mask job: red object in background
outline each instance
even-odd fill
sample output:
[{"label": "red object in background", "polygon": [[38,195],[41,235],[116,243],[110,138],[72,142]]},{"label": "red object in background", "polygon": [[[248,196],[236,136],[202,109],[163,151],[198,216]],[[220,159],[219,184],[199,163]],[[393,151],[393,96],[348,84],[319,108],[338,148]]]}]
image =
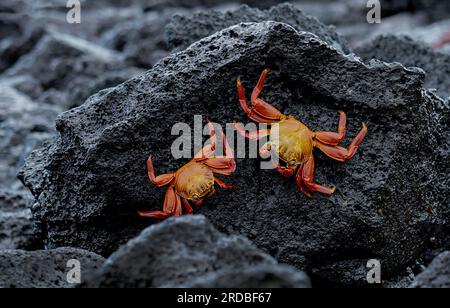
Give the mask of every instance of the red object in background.
[{"label": "red object in background", "polygon": [[446,32],[439,41],[435,42],[433,45],[434,48],[441,48],[450,43],[450,31],[448,32]]}]

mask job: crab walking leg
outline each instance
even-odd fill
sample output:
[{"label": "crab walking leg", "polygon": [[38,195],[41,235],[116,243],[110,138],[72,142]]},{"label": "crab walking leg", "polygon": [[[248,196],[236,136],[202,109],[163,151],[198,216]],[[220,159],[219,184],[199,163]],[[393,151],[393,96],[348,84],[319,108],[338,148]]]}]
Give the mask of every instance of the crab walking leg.
[{"label": "crab walking leg", "polygon": [[148,175],[151,182],[155,185],[159,187],[160,187],[164,186],[168,184],[173,180],[175,175],[173,174],[167,174],[161,175],[157,177],[155,176],[154,169],[152,161],[152,156],[149,156],[148,160],[147,161],[147,165]]},{"label": "crab walking leg", "polygon": [[203,205],[204,203],[204,199],[200,199],[202,200],[199,200],[194,203],[195,205],[195,206],[199,207]]},{"label": "crab walking leg", "polygon": [[309,198],[313,198],[312,197],[311,193],[308,192],[303,182],[303,165],[300,165],[298,172],[297,170],[296,179],[296,183],[298,187],[301,191],[303,193]]},{"label": "crab walking leg", "polygon": [[203,163],[210,168],[214,173],[216,173],[224,175],[230,175],[235,172],[236,168],[236,164],[234,160],[235,159],[223,158],[210,158]]},{"label": "crab walking leg", "polygon": [[173,185],[171,185],[168,189],[166,193],[164,202],[163,211],[143,212],[138,212],[140,216],[150,218],[165,219],[171,216],[175,215],[175,213],[179,213],[179,208],[181,208],[180,203],[179,205],[180,199],[179,197],[176,193]]},{"label": "crab walking leg", "polygon": [[193,213],[193,209],[189,203],[188,199],[182,198],[182,202],[186,211],[187,214],[189,215]]},{"label": "crab walking leg", "polygon": [[251,100],[252,104],[254,102],[259,98],[265,83],[265,81],[270,71],[269,69],[265,69],[260,76],[259,80],[257,84],[252,93]]},{"label": "crab walking leg", "polygon": [[332,132],[323,132],[323,131],[315,133],[315,138],[321,142],[322,143],[330,145],[337,145],[345,138],[346,134],[346,129],[347,119],[346,115],[343,111],[339,111],[340,117],[338,128],[338,133]]},{"label": "crab walking leg", "polygon": [[256,141],[260,140],[270,135],[270,129],[261,130],[252,132],[250,133],[245,130],[239,123],[234,123],[234,126],[239,133],[244,137],[251,140]]},{"label": "crab walking leg", "polygon": [[228,189],[232,189],[237,187],[234,185],[227,184],[222,181],[219,179],[215,177],[214,176],[214,180],[221,188]]},{"label": "crab walking leg", "polygon": [[342,162],[344,162],[354,157],[360,145],[364,139],[367,134],[368,130],[367,126],[363,122],[363,127],[357,136],[350,145],[347,149],[339,146],[332,146],[324,144],[320,142],[316,142],[316,147],[320,149],[324,154],[333,159]]},{"label": "crab walking leg", "polygon": [[271,149],[270,142],[269,142],[265,144],[260,148],[259,153],[261,157],[261,158],[266,159],[270,158],[272,154],[271,151]]},{"label": "crab walking leg", "polygon": [[289,166],[290,167],[281,167],[280,165],[276,165],[276,171],[281,175],[286,178],[288,178],[292,177],[295,173],[295,169]]},{"label": "crab walking leg", "polygon": [[245,111],[249,118],[256,122],[260,123],[264,123],[268,124],[277,122],[284,116],[276,108],[261,100],[256,103],[255,105],[250,108],[247,103],[245,92],[244,88],[239,77],[237,81],[238,94],[240,103],[243,110]]},{"label": "crab walking leg", "polygon": [[330,195],[334,194],[336,189],[335,187],[330,188],[322,186],[313,182],[314,178],[314,158],[311,154],[309,161],[303,166],[303,172],[302,174],[303,182],[306,188],[312,192],[318,192],[323,194]]}]

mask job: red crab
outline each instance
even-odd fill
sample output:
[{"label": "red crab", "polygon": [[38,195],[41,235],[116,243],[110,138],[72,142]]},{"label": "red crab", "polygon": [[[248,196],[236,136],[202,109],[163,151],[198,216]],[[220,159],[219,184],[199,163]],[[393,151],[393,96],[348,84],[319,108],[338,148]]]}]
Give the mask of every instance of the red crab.
[{"label": "red crab", "polygon": [[169,185],[166,194],[163,209],[163,211],[143,212],[139,212],[139,216],[151,218],[165,219],[171,216],[181,216],[183,205],[187,214],[192,214],[193,210],[189,202],[192,201],[196,206],[200,206],[204,203],[204,198],[213,195],[216,191],[213,184],[216,183],[222,188],[227,189],[233,189],[235,186],[226,184],[214,176],[214,173],[229,176],[236,170],[236,164],[233,151],[229,145],[225,135],[221,134],[225,156],[216,156],[215,153],[217,142],[217,136],[211,123],[209,123],[211,143],[203,148],[191,161],[181,168],[175,173],[161,175],[157,177],[155,175],[151,156],[148,158],[147,165],[149,179],[155,185],[159,187]]},{"label": "red crab", "polygon": [[343,111],[339,111],[340,117],[338,132],[313,132],[304,124],[292,116],[285,115],[271,105],[259,98],[269,71],[267,68],[262,74],[257,85],[254,89],[251,98],[252,107],[247,106],[245,91],[239,77],[237,81],[238,94],[241,106],[251,120],[256,122],[271,125],[271,129],[262,130],[248,133],[240,125],[235,124],[237,130],[245,137],[252,140],[260,140],[268,136],[270,141],[260,149],[260,155],[264,158],[268,158],[273,151],[281,160],[284,166],[277,164],[276,169],[283,177],[293,177],[296,173],[296,182],[300,190],[307,196],[311,198],[311,192],[317,192],[328,195],[333,195],[336,189],[322,186],[314,182],[314,163],[313,148],[318,148],[330,158],[342,162],[351,159],[356,153],[359,146],[368,132],[367,126],[363,122],[362,129],[347,149],[337,145],[346,137],[346,115]]}]

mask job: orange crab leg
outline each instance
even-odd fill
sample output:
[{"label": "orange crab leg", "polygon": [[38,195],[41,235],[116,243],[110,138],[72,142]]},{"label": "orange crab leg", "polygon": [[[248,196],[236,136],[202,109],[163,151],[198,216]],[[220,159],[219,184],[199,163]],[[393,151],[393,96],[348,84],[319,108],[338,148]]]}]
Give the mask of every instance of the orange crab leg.
[{"label": "orange crab leg", "polygon": [[165,219],[171,216],[181,216],[182,214],[181,202],[180,197],[176,194],[173,184],[168,189],[166,193],[164,202],[163,211],[143,212],[138,212],[140,216],[150,218]]},{"label": "orange crab leg", "polygon": [[271,154],[271,149],[269,148],[270,144],[271,143],[267,143],[261,147],[259,151],[261,158],[266,159],[270,157],[271,157],[272,153]]},{"label": "orange crab leg", "polygon": [[306,188],[312,192],[318,192],[323,194],[330,195],[334,194],[336,189],[335,187],[331,188],[325,187],[320,185],[313,182],[314,178],[314,158],[311,154],[309,161],[303,166],[303,172],[302,174],[303,182]]},{"label": "orange crab leg", "polygon": [[281,175],[286,178],[288,178],[292,177],[295,173],[295,169],[290,166],[286,167],[282,167],[279,165],[276,166],[276,171]]},{"label": "orange crab leg", "polygon": [[204,204],[204,200],[202,199],[203,200],[199,200],[194,203],[195,205],[195,206],[199,207],[203,205]]},{"label": "orange crab leg", "polygon": [[305,186],[303,182],[303,165],[301,165],[296,175],[296,183],[298,187],[301,191],[303,193],[309,198],[313,198],[312,197],[311,193],[309,193]]},{"label": "orange crab leg", "polygon": [[189,214],[189,215],[193,213],[193,210],[187,199],[183,198],[182,197],[182,201],[187,214]]},{"label": "orange crab leg", "polygon": [[277,109],[271,105],[259,98],[261,92],[266,78],[269,71],[268,69],[263,72],[257,85],[254,89],[252,95],[251,101],[253,106],[249,107],[246,99],[245,90],[239,77],[237,81],[238,94],[240,102],[242,108],[253,121],[260,123],[268,123],[266,124],[274,123],[280,120],[284,115]]},{"label": "orange crab leg", "polygon": [[340,117],[338,128],[338,133],[332,132],[317,132],[314,134],[316,139],[320,141],[321,143],[331,145],[337,145],[345,138],[346,134],[346,129],[347,119],[346,115],[343,111],[339,111]]},{"label": "orange crab leg", "polygon": [[159,187],[160,187],[164,186],[168,184],[173,180],[175,175],[173,174],[167,174],[161,175],[157,177],[155,176],[154,169],[152,161],[152,156],[149,156],[148,160],[147,161],[147,165],[148,175],[151,182],[155,185]]},{"label": "orange crab leg", "polygon": [[262,139],[270,135],[271,132],[270,129],[255,131],[250,133],[245,130],[240,124],[236,123],[234,123],[234,126],[239,133],[244,137],[251,140],[257,141]]},{"label": "orange crab leg", "polygon": [[316,146],[325,154],[329,157],[340,162],[344,162],[354,157],[360,145],[364,139],[368,132],[367,126],[363,122],[363,127],[357,136],[350,145],[347,149],[339,146],[332,146],[324,144],[320,142],[316,142]]},{"label": "orange crab leg", "polygon": [[222,181],[219,179],[215,177],[214,180],[221,188],[228,189],[232,189],[237,187],[234,185],[227,184]]}]

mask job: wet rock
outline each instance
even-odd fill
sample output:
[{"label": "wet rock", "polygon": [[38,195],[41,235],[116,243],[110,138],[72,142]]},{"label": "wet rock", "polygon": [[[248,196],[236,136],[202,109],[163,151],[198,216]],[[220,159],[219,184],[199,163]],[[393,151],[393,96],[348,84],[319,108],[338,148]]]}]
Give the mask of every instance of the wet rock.
[{"label": "wet rock", "polygon": [[79,38],[63,34],[47,34],[31,52],[23,57],[11,68],[4,73],[3,80],[19,76],[30,76],[37,81],[43,89],[43,93],[37,100],[51,102],[51,97],[56,97],[55,103],[66,109],[82,104],[87,97],[106,87],[114,86],[140,73],[140,70],[128,67],[121,55],[112,51],[88,42]]},{"label": "wet rock", "polygon": [[218,31],[243,22],[252,22],[273,21],[282,22],[290,25],[299,31],[303,31],[310,32],[318,36],[321,40],[326,42],[335,48],[348,54],[350,51],[344,39],[338,35],[333,27],[326,26],[313,17],[308,16],[291,4],[282,4],[265,11],[244,6],[225,13],[217,11],[200,12],[190,16],[176,15],[166,29],[169,45],[172,49],[179,50],[183,50],[193,43]]},{"label": "wet rock", "polygon": [[440,255],[432,262],[428,268],[424,270],[421,274],[417,276],[415,280],[411,286],[413,288],[450,288],[450,252],[445,252]]},{"label": "wet rock", "polygon": [[407,36],[400,35],[396,36],[392,35],[383,35],[373,40],[369,43],[356,49],[355,53],[366,61],[373,59],[377,59],[386,62],[399,62],[407,67],[417,67],[422,68],[426,73],[425,84],[425,88],[436,89],[438,94],[445,98],[450,97],[450,54],[440,52],[435,50],[431,46],[415,40]]},{"label": "wet rock", "polygon": [[[326,268],[329,277],[337,276],[341,270],[359,272],[353,260],[381,259],[385,276],[393,275],[412,261],[426,248],[429,239],[433,234],[433,221],[437,221],[442,199],[448,194],[448,188],[439,191],[434,182],[438,174],[434,164],[443,132],[436,124],[437,112],[433,107],[442,101],[422,89],[425,74],[421,69],[407,69],[400,65],[375,62],[366,65],[352,56],[346,56],[311,34],[297,31],[289,25],[275,22],[241,24],[224,30],[194,44],[184,51],[166,58],[145,74],[114,88],[103,91],[92,97],[82,106],[61,115],[57,120],[58,140],[33,153],[21,174],[21,179],[32,191],[37,201],[33,214],[46,235],[46,242],[50,248],[69,245],[108,255],[121,243],[135,236],[144,226],[157,221],[138,218],[135,211],[161,209],[165,190],[149,185],[145,164],[148,155],[152,153],[157,173],[174,172],[189,160],[175,160],[171,155],[171,146],[176,137],[171,135],[172,124],[184,121],[193,128],[193,114],[201,114],[221,124],[229,123],[234,119],[248,122],[238,103],[235,78],[240,74],[248,91],[255,85],[262,70],[269,66],[272,71],[263,97],[285,113],[297,116],[313,130],[335,130],[338,119],[336,109],[348,111],[348,139],[356,135],[362,121],[367,121],[370,132],[354,159],[345,164],[339,164],[316,152],[316,180],[320,183],[337,185],[339,191],[332,197],[317,195],[310,201],[300,193],[293,181],[284,180],[272,170],[261,170],[258,160],[239,159],[237,172],[227,181],[238,185],[238,189],[220,192],[197,211],[208,217],[221,233],[246,235],[260,248],[282,262],[304,270]],[[345,261],[351,266],[342,267],[337,265]]]},{"label": "wet rock", "polygon": [[74,284],[69,283],[67,277],[70,275],[69,271],[73,268],[71,264],[67,264],[69,260],[76,260],[80,262],[81,268],[81,278],[83,281],[85,274],[99,268],[104,262],[103,258],[95,254],[81,250],[69,248],[61,248],[56,250],[28,252],[17,250],[12,250],[0,251],[0,288],[66,288],[73,287]]},{"label": "wet rock", "polygon": [[144,231],[136,238],[127,243],[111,256],[100,270],[86,280],[85,287],[136,287],[140,288],[157,287],[177,287],[181,286],[212,287],[216,286],[227,287],[259,287],[268,286],[279,287],[286,286],[297,287],[301,286],[306,287],[310,285],[308,277],[304,274],[292,268],[278,265],[274,259],[258,250],[247,239],[237,236],[226,236],[215,229],[204,216],[185,216],[181,218],[171,219],[150,227]]}]

